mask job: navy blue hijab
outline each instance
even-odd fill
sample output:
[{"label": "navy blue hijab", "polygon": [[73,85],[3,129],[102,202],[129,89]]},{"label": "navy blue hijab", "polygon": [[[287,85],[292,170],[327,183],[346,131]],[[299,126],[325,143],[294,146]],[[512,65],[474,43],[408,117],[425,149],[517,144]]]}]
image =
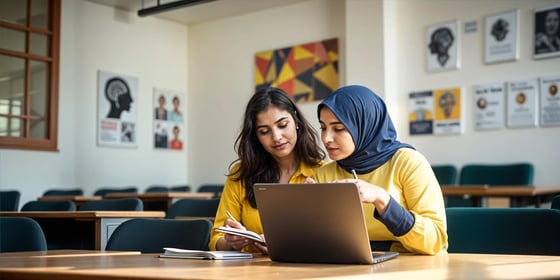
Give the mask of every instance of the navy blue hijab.
[{"label": "navy blue hijab", "polygon": [[355,85],[340,87],[318,105],[318,115],[323,107],[330,109],[333,113],[349,132],[355,144],[355,150],[349,157],[337,161],[338,165],[350,173],[353,168],[359,174],[368,173],[387,162],[399,148],[414,148],[410,145],[396,141],[397,134],[389,115],[385,104],[381,98],[369,89],[363,86]]}]

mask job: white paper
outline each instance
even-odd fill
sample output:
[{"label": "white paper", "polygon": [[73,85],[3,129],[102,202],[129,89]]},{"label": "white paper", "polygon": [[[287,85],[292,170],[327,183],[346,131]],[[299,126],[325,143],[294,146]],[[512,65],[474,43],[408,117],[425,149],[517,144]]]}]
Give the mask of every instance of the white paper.
[{"label": "white paper", "polygon": [[474,86],[474,107],[475,129],[482,130],[499,129],[505,126],[505,83],[493,83]]},{"label": "white paper", "polygon": [[540,109],[541,115],[541,126],[560,126],[560,94],[559,90],[560,82],[560,76],[549,76],[540,78],[540,97],[541,105]]}]

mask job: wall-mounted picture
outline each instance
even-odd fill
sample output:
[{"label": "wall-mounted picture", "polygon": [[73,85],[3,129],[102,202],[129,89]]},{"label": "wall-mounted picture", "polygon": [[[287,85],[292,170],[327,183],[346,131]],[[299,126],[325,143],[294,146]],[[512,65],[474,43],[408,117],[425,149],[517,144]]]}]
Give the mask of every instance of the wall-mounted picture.
[{"label": "wall-mounted picture", "polygon": [[474,86],[474,111],[475,129],[480,130],[488,130],[505,128],[505,83],[493,83]]},{"label": "wall-mounted picture", "polygon": [[158,149],[183,150],[183,145],[186,133],[184,127],[184,109],[183,94],[180,92],[158,88],[153,88],[153,114],[154,126],[153,130],[154,142],[154,148]]},{"label": "wall-mounted picture", "polygon": [[560,4],[554,5],[535,9],[535,19],[534,28],[535,32],[534,51],[534,56],[536,59],[552,57],[560,55]]},{"label": "wall-mounted picture", "polygon": [[339,87],[339,80],[338,67],[339,61],[338,38],[314,42],[304,44],[259,52],[255,54],[255,87],[256,91],[270,87],[275,87],[283,89],[297,103],[301,103],[322,100]]},{"label": "wall-mounted picture", "polygon": [[451,21],[445,23],[429,26],[426,31],[426,46],[427,68],[428,72],[449,70],[456,69],[460,67],[459,51],[460,41],[458,29],[459,23],[458,21]]},{"label": "wall-mounted picture", "polygon": [[542,126],[560,126],[560,94],[559,90],[560,84],[560,74],[555,76],[541,77],[540,80],[540,87],[541,95],[540,102],[541,122],[540,122]]},{"label": "wall-mounted picture", "polygon": [[97,143],[101,146],[110,146],[132,148],[137,148],[137,107],[135,103],[137,99],[138,91],[138,78],[104,71],[98,71],[98,124]]},{"label": "wall-mounted picture", "polygon": [[414,92],[409,94],[409,131],[410,135],[433,134],[434,107],[433,92],[431,91],[422,91],[420,92]]},{"label": "wall-mounted picture", "polygon": [[519,11],[517,10],[492,15],[485,17],[485,62],[488,63],[517,60],[519,57],[518,44],[518,25]]},{"label": "wall-mounted picture", "polygon": [[462,118],[463,107],[462,92],[461,88],[448,88],[446,89],[438,89],[433,91],[434,97],[434,110],[435,114],[434,121],[434,134],[459,134],[463,132],[463,122]]},{"label": "wall-mounted picture", "polygon": [[526,80],[508,81],[507,102],[507,126],[512,128],[523,127],[534,127],[537,125],[538,93],[538,79],[528,79]]}]

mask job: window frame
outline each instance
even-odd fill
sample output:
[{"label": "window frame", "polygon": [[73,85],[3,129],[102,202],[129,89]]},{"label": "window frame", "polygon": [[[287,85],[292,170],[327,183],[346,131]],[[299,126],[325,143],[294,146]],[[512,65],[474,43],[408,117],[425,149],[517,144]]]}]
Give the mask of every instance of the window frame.
[{"label": "window frame", "polygon": [[[0,149],[16,149],[29,150],[58,151],[58,130],[59,74],[60,52],[60,32],[61,10],[61,0],[48,0],[49,8],[49,14],[48,23],[51,30],[47,30],[31,27],[31,4],[33,0],[27,0],[27,21],[25,26],[0,20],[0,27],[26,32],[25,52],[21,52],[4,49],[0,49],[0,54],[25,59],[25,82],[24,112],[20,115],[11,115],[1,114],[0,116],[6,117],[21,116],[24,124],[23,132],[23,136],[18,137],[10,136],[0,136]],[[47,97],[47,103],[45,106],[49,112],[45,114],[46,122],[46,138],[30,138],[30,129],[32,117],[30,115],[31,100],[30,99],[31,69],[30,65],[33,60],[50,63],[49,70]],[[50,43],[46,46],[50,51],[47,56],[31,54],[30,39],[32,33],[37,34],[46,35],[50,37]]]}]

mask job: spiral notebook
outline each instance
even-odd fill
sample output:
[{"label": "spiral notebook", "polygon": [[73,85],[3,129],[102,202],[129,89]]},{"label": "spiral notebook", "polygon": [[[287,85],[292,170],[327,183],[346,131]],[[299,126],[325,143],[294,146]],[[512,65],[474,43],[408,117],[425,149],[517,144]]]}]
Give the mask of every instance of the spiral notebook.
[{"label": "spiral notebook", "polygon": [[270,257],[273,261],[282,262],[326,263],[345,264],[372,264],[392,259],[398,256],[398,252],[372,252],[370,244],[362,206],[357,188],[354,183],[321,183],[317,184],[255,184],[253,188],[255,195]]}]

